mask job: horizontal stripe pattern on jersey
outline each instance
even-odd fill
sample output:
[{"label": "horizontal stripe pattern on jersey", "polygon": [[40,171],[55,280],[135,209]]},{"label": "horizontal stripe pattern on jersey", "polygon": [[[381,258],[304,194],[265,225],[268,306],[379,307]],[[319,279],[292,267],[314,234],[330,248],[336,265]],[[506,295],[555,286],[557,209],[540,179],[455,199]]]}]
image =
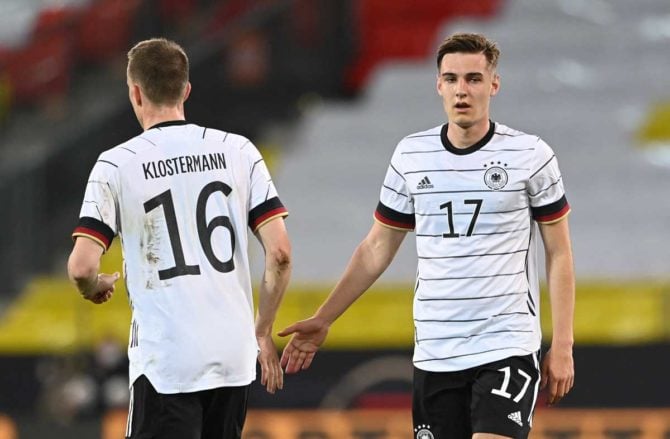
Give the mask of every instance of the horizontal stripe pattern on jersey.
[{"label": "horizontal stripe pattern on jersey", "polygon": [[525,355],[539,350],[541,338],[538,309],[539,293],[536,254],[537,222],[550,223],[561,219],[570,212],[561,176],[553,150],[540,138],[491,122],[490,130],[481,141],[467,149],[456,149],[447,139],[447,125],[411,135],[401,141],[394,152],[381,191],[375,219],[386,226],[415,231],[418,261],[414,306],[415,342],[414,362],[418,368],[431,371],[452,371],[465,369],[514,355]]},{"label": "horizontal stripe pattern on jersey", "polygon": [[129,336],[130,382],[145,374],[160,393],[192,392],[224,386],[241,386],[249,384],[255,377],[258,346],[255,337],[252,292],[248,258],[248,227],[254,231],[270,220],[288,215],[281,202],[261,154],[249,140],[241,136],[180,121],[155,126],[123,144],[102,153],[93,168],[86,188],[78,225],[73,235],[95,239],[107,248],[115,235],[120,235],[124,259],[124,274],[132,309],[132,323]]}]

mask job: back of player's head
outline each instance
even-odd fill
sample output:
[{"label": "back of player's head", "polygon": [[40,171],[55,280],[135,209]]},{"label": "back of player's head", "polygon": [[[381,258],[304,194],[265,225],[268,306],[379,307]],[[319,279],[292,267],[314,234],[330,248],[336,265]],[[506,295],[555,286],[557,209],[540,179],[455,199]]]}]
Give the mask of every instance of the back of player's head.
[{"label": "back of player's head", "polygon": [[498,60],[500,53],[499,49],[494,41],[487,39],[484,35],[472,33],[456,33],[446,38],[442,43],[438,49],[437,56],[437,66],[439,70],[442,59],[446,54],[453,53],[470,53],[472,54],[483,53],[487,60],[489,66],[494,70],[497,66]]},{"label": "back of player's head", "polygon": [[182,47],[175,42],[162,38],[154,38],[137,43],[128,53],[128,75],[130,79],[138,84],[147,98],[155,105],[172,105],[179,104],[183,100],[185,91],[189,78],[189,60]]}]

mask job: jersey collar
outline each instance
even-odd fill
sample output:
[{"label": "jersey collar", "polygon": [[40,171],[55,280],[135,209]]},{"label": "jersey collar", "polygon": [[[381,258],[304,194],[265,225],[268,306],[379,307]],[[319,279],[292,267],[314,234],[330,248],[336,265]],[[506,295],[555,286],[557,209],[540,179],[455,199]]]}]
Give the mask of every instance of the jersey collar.
[{"label": "jersey collar", "polygon": [[188,122],[184,120],[174,120],[172,121],[167,121],[161,122],[150,127],[148,130],[156,128],[160,129],[161,128],[171,126],[185,125],[189,123]]},{"label": "jersey collar", "polygon": [[485,145],[490,141],[494,134],[495,128],[495,123],[492,121],[488,121],[490,122],[490,126],[488,131],[483,138],[474,144],[466,148],[457,148],[449,141],[447,136],[448,128],[448,123],[443,125],[440,136],[443,145],[446,150],[454,154],[459,155],[466,155],[475,152],[481,148]]}]

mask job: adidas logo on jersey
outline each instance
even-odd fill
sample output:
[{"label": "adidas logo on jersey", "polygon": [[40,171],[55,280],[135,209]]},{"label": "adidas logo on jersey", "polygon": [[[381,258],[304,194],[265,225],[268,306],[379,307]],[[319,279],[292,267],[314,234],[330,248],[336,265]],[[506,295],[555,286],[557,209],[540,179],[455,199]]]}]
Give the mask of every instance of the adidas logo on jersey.
[{"label": "adidas logo on jersey", "polygon": [[419,183],[417,186],[417,189],[421,190],[422,189],[429,189],[434,187],[433,185],[427,176],[425,176]]},{"label": "adidas logo on jersey", "polygon": [[508,419],[509,419],[516,423],[520,426],[523,427],[523,423],[521,418],[521,414],[520,411],[518,411],[511,413],[508,415]]}]

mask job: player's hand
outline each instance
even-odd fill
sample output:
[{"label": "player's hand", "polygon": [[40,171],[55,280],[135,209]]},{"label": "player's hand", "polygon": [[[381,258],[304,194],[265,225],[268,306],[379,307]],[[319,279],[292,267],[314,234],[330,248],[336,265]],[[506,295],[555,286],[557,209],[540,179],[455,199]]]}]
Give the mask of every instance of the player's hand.
[{"label": "player's hand", "polygon": [[112,296],[115,289],[115,283],[121,275],[117,272],[113,274],[103,274],[105,273],[98,274],[97,283],[91,291],[86,293],[82,293],[83,298],[97,304],[101,304],[106,302],[111,299]]},{"label": "player's hand", "polygon": [[547,353],[543,361],[541,369],[541,389],[548,388],[548,404],[552,405],[558,403],[572,388],[574,384],[574,365],[572,353],[572,347],[555,347],[553,346]]},{"label": "player's hand", "polygon": [[276,347],[270,335],[263,336],[257,337],[257,341],[260,349],[258,360],[261,367],[261,384],[265,386],[268,393],[274,394],[277,389],[283,389],[283,372],[280,366]]},{"label": "player's hand", "polygon": [[281,359],[281,366],[285,369],[286,373],[294,373],[306,369],[310,366],[317,351],[326,338],[329,328],[327,324],[320,319],[314,317],[298,322],[282,330],[278,335],[284,337],[293,334],[293,335],[284,349]]}]

